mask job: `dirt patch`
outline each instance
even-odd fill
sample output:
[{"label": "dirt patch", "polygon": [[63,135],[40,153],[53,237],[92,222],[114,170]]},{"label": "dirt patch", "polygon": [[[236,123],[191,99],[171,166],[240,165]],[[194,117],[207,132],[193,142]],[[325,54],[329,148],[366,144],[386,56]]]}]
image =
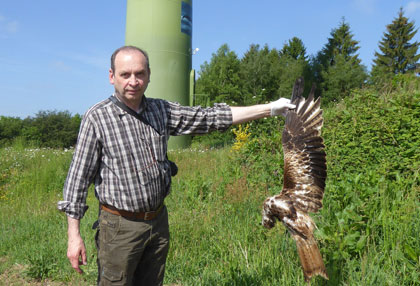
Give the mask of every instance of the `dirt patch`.
[{"label": "dirt patch", "polygon": [[[25,270],[25,266],[20,264],[14,264],[14,265],[4,270],[4,272],[0,274],[0,285],[3,286],[59,286],[63,286],[68,284],[61,282],[51,281],[47,279],[42,281],[32,280],[27,278],[23,274]],[[0,258],[0,264],[6,263],[7,259],[5,258]]]},{"label": "dirt patch", "polygon": [[[23,265],[19,264],[14,264],[14,265],[4,270],[4,272],[0,274],[0,286],[58,286],[77,285],[81,285],[79,281],[74,283],[70,282],[69,283],[54,281],[47,279],[42,280],[42,281],[30,279],[23,274],[27,268]],[[3,257],[0,257],[0,265],[6,263],[7,259]],[[181,284],[167,284],[164,286],[181,286]],[[88,284],[82,284],[85,285],[90,285]]]}]

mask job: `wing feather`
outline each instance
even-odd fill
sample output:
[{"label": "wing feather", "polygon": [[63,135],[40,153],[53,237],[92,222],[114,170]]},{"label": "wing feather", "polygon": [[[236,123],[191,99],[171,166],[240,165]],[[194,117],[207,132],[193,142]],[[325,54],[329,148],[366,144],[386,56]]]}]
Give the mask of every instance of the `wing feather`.
[{"label": "wing feather", "polygon": [[313,94],[310,94],[308,97],[308,98],[304,103],[299,109],[298,113],[299,115],[303,115],[306,110],[308,110],[308,108],[312,103],[313,105]]},{"label": "wing feather", "polygon": [[315,88],[313,87],[306,101],[302,96],[303,88],[303,80],[298,79],[294,88],[292,98],[292,102],[297,105],[296,110],[290,110],[286,117],[282,140],[284,156],[284,186],[282,194],[284,194],[292,200],[295,207],[303,211],[312,212],[317,212],[322,206],[322,202],[327,172],[325,147],[323,139],[321,136],[321,129],[323,125],[323,112],[320,106],[320,98],[314,99],[314,92]]}]

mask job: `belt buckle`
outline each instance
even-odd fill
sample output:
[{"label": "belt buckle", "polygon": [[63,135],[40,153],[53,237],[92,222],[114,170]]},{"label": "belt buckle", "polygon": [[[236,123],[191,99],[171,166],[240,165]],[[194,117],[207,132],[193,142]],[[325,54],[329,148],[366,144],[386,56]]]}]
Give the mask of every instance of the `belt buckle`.
[{"label": "belt buckle", "polygon": [[144,219],[145,220],[149,220],[153,219],[154,212],[145,212]]}]

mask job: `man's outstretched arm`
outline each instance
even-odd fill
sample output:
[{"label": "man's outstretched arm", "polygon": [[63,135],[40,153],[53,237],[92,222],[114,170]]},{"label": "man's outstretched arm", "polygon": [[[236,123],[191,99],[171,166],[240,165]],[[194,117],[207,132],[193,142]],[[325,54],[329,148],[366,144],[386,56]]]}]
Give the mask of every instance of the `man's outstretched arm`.
[{"label": "man's outstretched arm", "polygon": [[290,109],[294,109],[295,105],[291,104],[289,99],[284,98],[280,98],[279,100],[266,104],[255,105],[251,106],[239,107],[231,107],[233,124],[239,124],[258,119],[270,116],[274,116],[281,115],[285,116],[285,113]]}]

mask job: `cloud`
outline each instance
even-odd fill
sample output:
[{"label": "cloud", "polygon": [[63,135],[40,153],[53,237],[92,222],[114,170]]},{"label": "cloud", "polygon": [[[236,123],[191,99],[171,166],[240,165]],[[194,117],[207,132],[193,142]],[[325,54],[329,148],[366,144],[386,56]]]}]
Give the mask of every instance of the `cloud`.
[{"label": "cloud", "polygon": [[71,67],[64,62],[59,60],[51,62],[50,66],[56,70],[61,71],[70,71],[71,69]]},{"label": "cloud", "polygon": [[69,58],[82,64],[102,69],[107,69],[109,66],[108,61],[108,57],[106,56],[100,56],[89,54],[71,53],[67,55],[68,57]]},{"label": "cloud", "polygon": [[409,2],[406,6],[405,9],[404,9],[407,14],[413,14],[418,11],[420,10],[420,1],[413,1]]},{"label": "cloud", "polygon": [[358,10],[366,14],[372,14],[375,10],[375,5],[377,1],[378,0],[353,0],[352,3]]},{"label": "cloud", "polygon": [[19,27],[19,25],[18,21],[11,21],[6,23],[5,29],[7,33],[13,33],[13,34],[17,32]]},{"label": "cloud", "polygon": [[19,29],[19,22],[15,20],[11,20],[1,15],[0,16],[0,37],[6,37],[9,35],[17,33]]},{"label": "cloud", "polygon": [[88,53],[84,54],[79,53],[75,52],[67,52],[61,51],[53,57],[49,63],[49,67],[54,71],[61,73],[69,73],[75,75],[81,76],[85,76],[93,71],[92,69],[96,70],[99,69],[104,72],[107,72],[109,67],[107,58],[94,55]]}]

